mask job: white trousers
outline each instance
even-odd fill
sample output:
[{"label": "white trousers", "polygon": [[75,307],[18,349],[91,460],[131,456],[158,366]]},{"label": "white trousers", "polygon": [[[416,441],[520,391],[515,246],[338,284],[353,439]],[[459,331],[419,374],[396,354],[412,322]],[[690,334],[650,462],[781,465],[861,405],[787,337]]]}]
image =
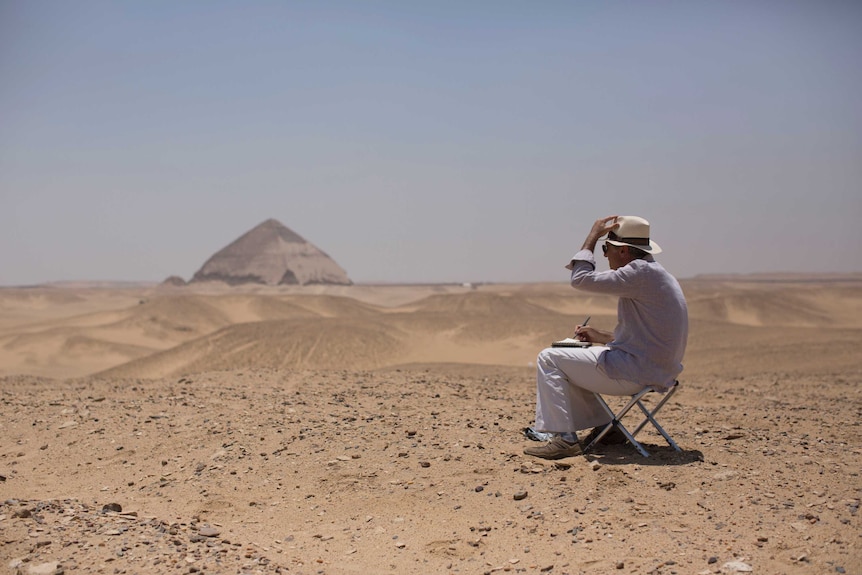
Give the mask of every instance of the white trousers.
[{"label": "white trousers", "polygon": [[537,394],[535,427],[537,431],[558,433],[573,432],[607,424],[611,419],[592,393],[597,392],[602,394],[623,396],[637,393],[644,387],[631,381],[611,379],[597,368],[598,357],[609,348],[602,346],[594,346],[585,348],[545,348],[537,357]]}]

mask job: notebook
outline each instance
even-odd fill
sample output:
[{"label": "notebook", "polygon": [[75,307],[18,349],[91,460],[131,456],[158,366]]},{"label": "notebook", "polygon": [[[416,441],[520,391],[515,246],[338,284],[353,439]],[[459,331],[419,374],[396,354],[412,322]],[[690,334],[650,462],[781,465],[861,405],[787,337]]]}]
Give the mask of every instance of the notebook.
[{"label": "notebook", "polygon": [[565,339],[557,341],[552,342],[552,347],[588,347],[592,345],[590,342],[583,341],[572,338],[565,338]]}]

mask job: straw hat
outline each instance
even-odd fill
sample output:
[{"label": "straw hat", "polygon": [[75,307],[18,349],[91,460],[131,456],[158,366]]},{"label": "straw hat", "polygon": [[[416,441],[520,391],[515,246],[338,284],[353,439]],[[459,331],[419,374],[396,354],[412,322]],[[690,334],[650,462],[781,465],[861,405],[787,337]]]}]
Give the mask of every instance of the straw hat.
[{"label": "straw hat", "polygon": [[606,242],[616,246],[628,246],[639,249],[650,254],[657,254],[663,252],[658,244],[650,239],[650,226],[648,221],[643,218],[635,216],[617,216],[616,223],[620,225],[608,234]]}]

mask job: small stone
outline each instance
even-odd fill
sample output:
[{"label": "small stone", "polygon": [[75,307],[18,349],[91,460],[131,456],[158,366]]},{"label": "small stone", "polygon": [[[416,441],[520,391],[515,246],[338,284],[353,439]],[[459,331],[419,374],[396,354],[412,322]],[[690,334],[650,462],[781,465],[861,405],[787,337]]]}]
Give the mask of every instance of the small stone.
[{"label": "small stone", "polygon": [[207,525],[205,525],[199,529],[198,534],[205,537],[216,537],[221,533],[217,528]]},{"label": "small stone", "polygon": [[727,470],[718,473],[713,476],[713,479],[723,481],[730,479],[738,475],[737,471],[731,470]]},{"label": "small stone", "polygon": [[620,570],[624,569],[625,565],[624,562],[620,561],[616,563],[616,569]]},{"label": "small stone", "polygon": [[749,565],[741,561],[731,561],[724,564],[721,569],[724,572],[734,573],[739,572],[752,572],[753,568]]},{"label": "small stone", "polygon": [[525,490],[521,490],[514,493],[513,498],[514,500],[519,501],[525,499],[529,493]]},{"label": "small stone", "polygon": [[591,462],[590,465],[591,470],[596,471],[601,467],[601,466],[599,462],[594,460],[594,461]]},{"label": "small stone", "polygon": [[482,492],[484,489],[485,488],[481,485],[477,486],[475,488],[476,493],[477,492]]},{"label": "small stone", "polygon": [[29,565],[25,573],[28,575],[59,575],[63,573],[63,571],[58,561],[53,561],[35,565]]},{"label": "small stone", "polygon": [[102,509],[103,512],[115,512],[119,513],[122,512],[122,507],[120,504],[116,503],[111,503],[104,505]]},{"label": "small stone", "polygon": [[430,462],[425,461],[421,461],[420,463],[419,461],[419,465],[424,468],[427,468],[431,466]]},{"label": "small stone", "polygon": [[713,564],[717,563],[718,559],[717,557],[713,556],[708,559],[708,564]]}]

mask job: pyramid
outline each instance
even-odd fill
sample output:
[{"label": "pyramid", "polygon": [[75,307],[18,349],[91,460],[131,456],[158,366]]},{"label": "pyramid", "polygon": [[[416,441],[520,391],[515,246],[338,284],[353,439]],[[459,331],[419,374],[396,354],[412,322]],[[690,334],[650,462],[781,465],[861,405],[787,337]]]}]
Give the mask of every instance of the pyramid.
[{"label": "pyramid", "polygon": [[249,284],[284,285],[330,284],[347,285],[352,284],[345,271],[325,253],[276,220],[268,219],[252,229],[210,257],[194,275],[190,282],[221,281],[231,285]]}]

